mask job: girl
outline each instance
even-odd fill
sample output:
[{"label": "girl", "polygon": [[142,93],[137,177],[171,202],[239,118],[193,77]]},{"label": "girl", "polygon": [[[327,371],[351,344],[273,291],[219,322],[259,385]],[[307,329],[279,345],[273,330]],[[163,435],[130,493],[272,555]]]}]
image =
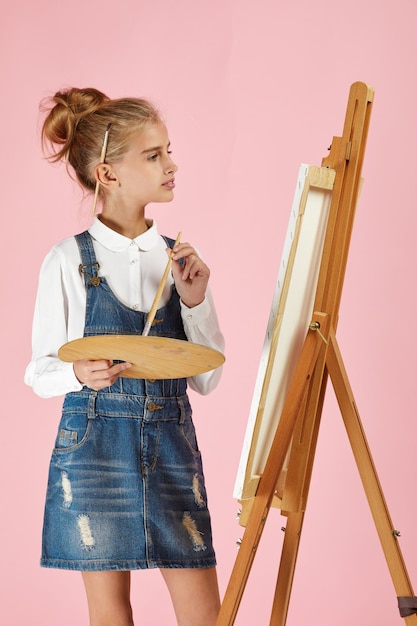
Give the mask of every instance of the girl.
[{"label": "girl", "polygon": [[178,624],[185,626],[214,626],[220,603],[203,471],[186,390],[187,384],[202,395],[210,392],[218,383],[222,368],[188,379],[142,380],[122,376],[129,363],[82,359],[72,364],[60,361],[56,353],[63,343],[82,336],[112,334],[141,334],[167,262],[167,252],[173,256],[172,273],[165,286],[150,334],[192,341],[223,351],[224,343],[208,286],[209,270],[190,243],[182,243],[171,249],[174,241],[158,234],[156,223],[145,217],[145,206],[151,202],[172,201],[177,167],[172,160],[168,132],[157,110],[146,100],[130,98],[112,100],[96,89],[71,89],[57,93],[48,103],[42,131],[43,146],[49,145],[51,161],[65,160],[85,190],[98,192],[103,208],[87,231],[54,246],[42,264],[33,325],[33,354],[24,379],[42,398],[65,394],[62,415],[51,460],[45,508],[41,566],[81,570],[87,596],[91,626],[132,626],[133,620],[130,599],[130,570],[159,567],[170,593]]}]

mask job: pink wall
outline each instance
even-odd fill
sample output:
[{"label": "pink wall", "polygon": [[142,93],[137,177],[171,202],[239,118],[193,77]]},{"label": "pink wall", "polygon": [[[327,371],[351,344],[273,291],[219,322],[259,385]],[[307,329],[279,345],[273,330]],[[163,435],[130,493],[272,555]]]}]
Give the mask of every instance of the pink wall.
[{"label": "pink wall", "polygon": [[[241,536],[232,491],[299,163],[320,164],[334,135],[341,134],[349,86],[358,79],[374,86],[376,95],[363,174],[365,183],[358,208],[341,309],[338,338],[394,524],[401,530],[401,544],[411,579],[417,584],[416,500],[415,334],[416,180],[414,161],[417,142],[416,104],[417,6],[414,0],[286,1],[278,0],[156,0],[149,2],[122,0],[113,5],[96,0],[67,2],[15,0],[9,3],[1,21],[2,75],[1,85],[2,233],[2,446],[1,621],[9,626],[65,626],[88,623],[80,575],[38,568],[43,501],[48,461],[61,399],[41,400],[22,384],[23,373],[30,356],[31,320],[40,261],[52,244],[89,224],[88,205],[62,169],[43,162],[39,144],[38,101],[63,85],[94,86],[113,96],[144,95],[160,103],[167,119],[179,171],[175,202],[150,209],[166,234],[178,233],[199,246],[212,269],[212,285],[227,342],[227,363],[221,385],[209,398],[193,398],[210,493],[222,591],[226,586],[236,554],[235,541]],[[333,395],[329,385],[287,626],[391,626],[400,622],[395,595]],[[280,554],[284,519],[274,510],[269,519],[236,623],[240,626],[267,625]],[[133,575],[133,600],[139,623],[150,626],[175,623],[158,571]]]}]

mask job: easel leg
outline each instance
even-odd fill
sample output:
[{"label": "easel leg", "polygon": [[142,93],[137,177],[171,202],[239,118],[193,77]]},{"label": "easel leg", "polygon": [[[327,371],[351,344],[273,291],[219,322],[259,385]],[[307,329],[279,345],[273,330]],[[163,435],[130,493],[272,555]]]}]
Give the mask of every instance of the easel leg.
[{"label": "easel leg", "polygon": [[287,471],[284,491],[280,509],[287,518],[287,522],[271,616],[271,626],[285,626],[287,617],[301,537],[302,529],[307,503],[323,405],[328,376],[325,371],[325,355],[319,357],[306,399],[306,403],[299,415],[293,437]]},{"label": "easel leg", "polygon": [[281,561],[271,615],[270,626],[285,626],[288,612],[289,604],[297,557],[304,515],[303,511],[288,513],[285,535],[281,556]]},{"label": "easel leg", "polygon": [[[397,597],[413,597],[414,593],[411,584],[381,487],[358,412],[337,342],[336,338],[333,333],[329,338],[329,344],[326,357],[326,363],[338,402],[356,462],[379,537],[395,589]],[[404,618],[407,625],[417,626],[417,613]]]},{"label": "easel leg", "polygon": [[[284,464],[287,452],[294,430],[297,418],[304,400],[321,349],[323,345],[321,340],[314,332],[309,331],[305,340],[298,363],[287,396],[280,420],[249,516],[247,525],[216,624],[216,626],[230,626],[234,623],[240,603],[271,505],[280,473]],[[325,314],[317,313],[315,317],[320,320],[321,326],[327,333],[328,325],[328,319]]]}]

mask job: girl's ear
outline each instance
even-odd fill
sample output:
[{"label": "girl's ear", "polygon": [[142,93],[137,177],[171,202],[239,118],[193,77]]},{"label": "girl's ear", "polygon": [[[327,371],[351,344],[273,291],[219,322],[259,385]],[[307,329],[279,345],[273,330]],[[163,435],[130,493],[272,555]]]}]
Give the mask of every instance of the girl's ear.
[{"label": "girl's ear", "polygon": [[119,186],[119,181],[118,177],[116,173],[110,164],[105,163],[101,163],[96,166],[95,171],[95,177],[101,186],[108,189],[113,188]]}]

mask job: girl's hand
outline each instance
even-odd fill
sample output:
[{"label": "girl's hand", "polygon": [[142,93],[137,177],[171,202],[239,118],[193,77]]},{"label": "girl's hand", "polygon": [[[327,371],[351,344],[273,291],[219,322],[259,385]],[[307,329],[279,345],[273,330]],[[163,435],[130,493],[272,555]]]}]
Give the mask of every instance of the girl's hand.
[{"label": "girl's hand", "polygon": [[[204,300],[207,286],[210,274],[210,270],[198,255],[194,248],[188,243],[182,243],[173,248],[172,265],[172,271],[177,291],[182,301],[187,307],[191,308],[199,304]],[[182,268],[178,262],[182,257],[184,260],[184,264]],[[168,250],[169,255],[172,250]]]},{"label": "girl's hand", "polygon": [[75,374],[79,382],[97,391],[104,388],[112,385],[122,372],[132,365],[129,363],[119,363],[114,366],[112,360],[89,360],[85,359],[74,362],[73,366]]}]

